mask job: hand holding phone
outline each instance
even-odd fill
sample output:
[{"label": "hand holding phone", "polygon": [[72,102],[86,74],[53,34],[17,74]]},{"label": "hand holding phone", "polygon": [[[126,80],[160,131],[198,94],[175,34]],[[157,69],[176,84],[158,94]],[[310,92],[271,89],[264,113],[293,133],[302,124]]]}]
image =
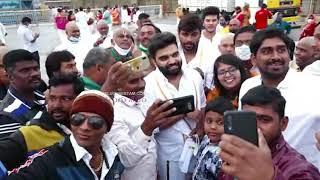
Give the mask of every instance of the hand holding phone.
[{"label": "hand holding phone", "polygon": [[[194,111],[195,110],[194,101],[194,96],[192,95],[187,95],[189,96],[185,96],[171,99],[169,100],[173,101],[173,104],[172,104],[167,108],[170,109],[174,107],[177,108],[175,109],[177,110],[168,116],[173,116],[182,114],[186,114]],[[167,101],[163,101],[162,103],[166,102]]]},{"label": "hand holding phone", "polygon": [[242,111],[226,111],[224,114],[224,129],[226,134],[231,134],[239,137],[258,146],[258,137],[257,128],[256,115],[254,112]]}]

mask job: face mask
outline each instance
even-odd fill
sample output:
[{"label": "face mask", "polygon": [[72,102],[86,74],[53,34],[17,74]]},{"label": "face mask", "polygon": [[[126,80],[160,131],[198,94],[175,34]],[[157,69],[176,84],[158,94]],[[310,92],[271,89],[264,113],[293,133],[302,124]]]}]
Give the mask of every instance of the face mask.
[{"label": "face mask", "polygon": [[242,46],[238,47],[235,48],[236,56],[240,58],[242,60],[249,60],[251,56],[251,52],[249,46],[244,44]]},{"label": "face mask", "polygon": [[79,42],[81,38],[80,37],[76,38],[78,37],[75,37],[72,36],[68,38],[70,42],[71,41],[73,43],[78,43]]},{"label": "face mask", "polygon": [[128,49],[123,49],[120,47],[115,43],[114,48],[120,55],[125,56],[131,51],[131,47]]}]

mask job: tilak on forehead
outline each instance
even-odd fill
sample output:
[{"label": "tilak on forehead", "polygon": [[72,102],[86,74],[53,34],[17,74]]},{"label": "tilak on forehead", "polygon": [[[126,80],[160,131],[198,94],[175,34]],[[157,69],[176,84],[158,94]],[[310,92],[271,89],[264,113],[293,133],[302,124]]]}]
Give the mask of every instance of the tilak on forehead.
[{"label": "tilak on forehead", "polygon": [[132,37],[132,35],[130,31],[128,29],[124,28],[121,28],[115,32],[114,35],[115,36],[117,36],[121,34],[125,36],[128,35]]}]

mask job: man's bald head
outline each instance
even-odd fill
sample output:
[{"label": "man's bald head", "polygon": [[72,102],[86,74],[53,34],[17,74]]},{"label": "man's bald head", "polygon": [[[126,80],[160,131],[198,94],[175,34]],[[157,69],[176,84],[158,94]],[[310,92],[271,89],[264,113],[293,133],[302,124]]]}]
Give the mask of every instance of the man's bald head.
[{"label": "man's bald head", "polygon": [[315,61],[319,54],[319,49],[317,46],[317,45],[316,41],[314,37],[305,37],[298,41],[295,52],[296,62],[300,69],[302,70],[307,66]]},{"label": "man's bald head", "polygon": [[70,23],[69,21],[66,25],[66,26],[65,30],[68,37],[68,38],[72,37],[79,38],[80,36],[80,30],[76,23],[77,22],[72,21]]},{"label": "man's bald head", "polygon": [[101,36],[102,35],[106,35],[104,36],[108,35],[109,30],[109,26],[108,25],[105,21],[106,20],[99,20],[97,23],[97,29]]},{"label": "man's bald head", "polygon": [[240,28],[241,22],[237,19],[233,18],[235,19],[231,19],[229,23],[229,31],[233,33],[236,33]]}]

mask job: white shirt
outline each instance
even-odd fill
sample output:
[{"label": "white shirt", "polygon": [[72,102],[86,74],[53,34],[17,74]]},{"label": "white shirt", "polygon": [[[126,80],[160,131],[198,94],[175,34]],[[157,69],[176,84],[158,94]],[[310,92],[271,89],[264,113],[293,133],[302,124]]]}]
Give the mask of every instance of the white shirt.
[{"label": "white shirt", "polygon": [[311,74],[316,76],[320,76],[320,60],[318,60],[316,61],[311,64],[307,66],[306,66],[302,72],[305,73]]},{"label": "white shirt", "polygon": [[21,24],[18,29],[17,32],[17,33],[21,40],[22,39],[24,47],[24,49],[30,51],[30,52],[34,52],[38,51],[39,47],[38,48],[37,39],[35,42],[31,42],[33,39],[34,41],[34,35],[30,28],[26,26]]},{"label": "white shirt", "polygon": [[[181,77],[178,89],[168,81],[168,79],[157,69],[152,72],[147,76],[145,78],[146,83],[145,92],[145,97],[153,102],[157,99],[165,100],[185,96],[190,95],[194,95],[195,99],[195,109],[199,110],[205,106],[206,102],[203,86],[203,82],[201,77],[198,72],[194,70],[189,68],[185,68]],[[185,117],[186,121],[182,120],[178,121],[177,123],[166,129],[160,131],[160,132],[154,135],[158,144],[158,155],[161,159],[165,159],[171,161],[178,161],[183,149],[185,136],[188,136],[191,131],[196,125],[196,121],[186,118]]]},{"label": "white shirt", "polygon": [[[282,95],[286,100],[285,114],[289,119],[288,125],[286,129],[283,133],[285,140],[294,148],[300,153],[305,156],[307,160],[313,164],[318,168],[320,168],[320,154],[316,147],[316,140],[314,136],[316,132],[320,130],[320,113],[319,109],[320,95],[320,78],[299,72],[294,72],[294,70],[289,70],[284,80],[280,82],[277,87],[280,91]],[[242,85],[240,90],[239,99],[239,108],[241,108],[240,100],[243,96],[248,90],[262,84],[261,77],[260,75],[251,78],[245,81]]]},{"label": "white shirt", "polygon": [[220,45],[221,37],[219,33],[216,33],[212,39],[211,40],[206,38],[202,32],[199,42],[197,54],[200,59],[202,59],[201,68],[203,71],[205,75],[205,83],[206,87],[210,88],[211,90],[214,86],[213,79],[213,71],[214,65],[216,58],[220,56],[221,53],[220,52],[218,48],[219,43]]},{"label": "white shirt", "polygon": [[121,179],[124,180],[136,179],[143,180],[155,180],[157,177],[156,164],[157,158],[156,149],[156,145],[154,137],[145,135],[141,128],[141,126],[144,121],[146,114],[145,115],[146,104],[145,100],[148,99],[142,98],[138,103],[124,96],[118,95],[120,94],[115,94],[114,101],[114,121],[111,129],[108,135],[113,143],[117,145],[119,152],[119,156],[122,162],[126,168],[122,174]]},{"label": "white shirt", "polygon": [[[90,165],[90,161],[92,157],[92,156],[87,150],[80,146],[78,144],[75,139],[73,135],[70,136],[70,141],[74,150],[74,152],[76,157],[76,161],[78,162],[81,160],[83,160],[94,176],[94,178],[95,180],[99,180],[99,179]],[[111,168],[116,156],[117,156],[118,152],[117,147],[108,139],[106,135],[105,135],[102,140],[101,146],[103,150],[105,155],[108,162],[109,167]],[[100,180],[104,180],[109,171],[109,170],[107,167],[105,160],[104,159],[103,163]]]},{"label": "white shirt", "polygon": [[90,41],[83,39],[81,39],[78,43],[74,43],[70,41],[68,39],[54,49],[54,51],[59,51],[66,50],[72,53],[75,57],[76,66],[79,71],[79,72],[83,73],[83,63],[86,56],[88,52],[92,49],[93,45]]},{"label": "white shirt", "polygon": [[[112,36],[111,32],[110,34],[109,32],[106,38],[103,43],[99,45],[99,47],[104,48],[108,48],[112,46],[111,42]],[[93,39],[92,37],[93,43],[91,44],[94,44],[101,36],[101,35],[98,31],[94,34],[93,35]]]},{"label": "white shirt", "polygon": [[7,32],[3,24],[0,22],[0,41],[5,44],[6,44],[5,37],[5,35]]}]

